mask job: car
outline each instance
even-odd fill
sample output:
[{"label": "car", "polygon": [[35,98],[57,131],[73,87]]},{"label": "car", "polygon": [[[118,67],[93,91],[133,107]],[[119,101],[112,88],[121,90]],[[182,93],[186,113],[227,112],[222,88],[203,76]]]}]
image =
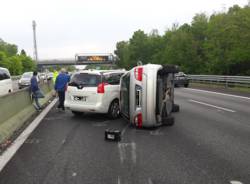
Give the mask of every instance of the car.
[{"label": "car", "polygon": [[[33,75],[33,72],[27,72],[23,73],[23,74],[18,82],[19,89],[20,89],[30,86],[31,82],[31,79]],[[40,79],[39,76],[37,76],[37,80],[39,83]]]},{"label": "car", "polygon": [[187,88],[189,85],[189,81],[188,77],[185,73],[181,72],[179,72],[175,74],[175,80],[174,78],[175,87],[178,87],[183,86]]},{"label": "car", "polygon": [[41,80],[46,80],[46,74],[44,73],[39,73],[38,75]]},{"label": "car", "polygon": [[119,105],[120,85],[120,78],[124,73],[126,71],[116,70],[103,71],[101,70],[86,70],[82,71],[79,71],[73,74],[69,83],[68,84],[65,97],[65,108],[71,110],[73,114],[78,115],[88,112],[89,113],[99,113],[108,114],[109,117],[113,119],[118,118],[120,113]]},{"label": "car", "polygon": [[135,67],[121,77],[120,92],[120,103],[121,115],[132,125],[139,128],[148,128],[157,127],[163,125],[168,125],[170,126],[174,124],[174,120],[170,113],[175,111],[176,104],[174,104],[174,73],[177,73],[178,71],[177,67],[173,65],[168,65],[164,66],[156,64],[148,64]]},{"label": "car", "polygon": [[48,80],[52,80],[54,76],[53,72],[48,72],[46,75],[46,79]]},{"label": "car", "polygon": [[12,82],[9,70],[5,68],[0,67],[0,96],[5,95],[12,92],[13,90]]}]

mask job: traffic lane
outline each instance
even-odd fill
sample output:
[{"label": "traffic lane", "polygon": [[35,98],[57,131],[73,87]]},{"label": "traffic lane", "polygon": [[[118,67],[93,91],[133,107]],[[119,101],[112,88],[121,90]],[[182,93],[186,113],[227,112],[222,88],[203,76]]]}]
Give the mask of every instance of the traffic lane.
[{"label": "traffic lane", "polygon": [[60,113],[53,109],[45,118],[22,147],[20,149],[0,174],[0,183],[75,183],[116,183],[117,179],[114,175],[118,169],[116,162],[118,162],[117,146],[112,143],[108,143],[104,141],[104,129],[109,126],[109,123],[114,124],[112,127],[122,128],[124,124],[120,122],[118,125],[116,122],[118,120],[112,121],[108,120],[105,116],[93,114],[84,117],[76,118],[70,112]]},{"label": "traffic lane", "polygon": [[[190,105],[186,100],[178,99],[176,101],[181,107],[181,112],[175,114],[176,124],[172,127],[162,127],[158,129],[150,131],[132,129],[125,134],[126,140],[126,144],[130,143],[130,146],[125,146],[131,149],[134,142],[136,145],[137,159],[135,165],[129,164],[125,166],[126,170],[131,170],[131,175],[127,174],[121,177],[121,183],[219,183],[230,183],[230,181],[239,181],[246,183],[250,183],[250,150],[249,139],[250,132],[249,127],[235,125],[225,113],[221,111],[207,111],[207,109],[198,107],[193,104]],[[133,161],[132,151],[127,151],[126,156],[130,156]]]},{"label": "traffic lane", "polygon": [[[62,113],[57,113],[55,109],[50,112],[20,150],[6,167],[0,174],[0,183],[140,183],[228,183],[232,180],[238,180],[248,184],[249,180],[248,174],[249,168],[249,147],[247,140],[249,133],[247,129],[243,128],[235,129],[232,122],[228,124],[222,111],[216,111],[198,107],[194,104],[190,104],[184,99],[177,98],[175,102],[181,105],[181,112],[175,114],[176,120],[176,124],[172,127],[162,127],[158,129],[148,130],[140,130],[128,127],[122,119],[114,120],[110,120],[102,115],[89,115],[77,118],[73,117],[70,112]],[[126,130],[120,143],[108,142],[104,141],[104,131],[108,127],[122,129]]]},{"label": "traffic lane", "polygon": [[189,90],[182,88],[178,88],[180,89],[175,90],[175,99],[182,98],[184,98],[191,103],[195,103],[199,106],[207,106],[208,109],[216,109],[224,111],[233,112],[229,114],[229,115],[237,121],[239,121],[250,126],[250,121],[249,123],[250,115],[250,99],[239,98],[237,97],[227,96],[206,92]]}]

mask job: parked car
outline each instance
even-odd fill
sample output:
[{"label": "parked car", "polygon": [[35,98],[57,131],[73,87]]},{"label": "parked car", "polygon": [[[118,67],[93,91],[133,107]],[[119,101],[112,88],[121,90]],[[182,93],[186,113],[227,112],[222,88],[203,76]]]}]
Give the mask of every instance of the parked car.
[{"label": "parked car", "polygon": [[174,125],[174,120],[172,116],[171,117],[171,112],[178,111],[177,107],[174,103],[174,75],[177,71],[177,68],[174,66],[165,66],[153,64],[144,65],[135,67],[121,77],[121,86],[120,107],[122,116],[130,122],[130,124],[134,125],[139,128],[144,127],[155,127],[159,126],[163,124],[168,125]]},{"label": "parked car", "polygon": [[[18,83],[19,89],[20,89],[30,86],[30,82],[33,75],[33,72],[27,72],[23,73],[23,74],[20,79]],[[40,79],[39,76],[37,76],[37,80],[39,83]]]},{"label": "parked car", "polygon": [[174,83],[175,81],[175,87],[178,87],[183,86],[187,88],[189,85],[189,81],[187,75],[182,72],[179,72],[175,74],[175,78]]},{"label": "parked car", "polygon": [[38,74],[39,78],[39,79],[44,80],[46,80],[46,74],[44,73],[40,73]]},{"label": "parked car", "polygon": [[9,70],[5,68],[0,67],[0,96],[7,94],[13,91],[12,81],[11,78]]},{"label": "parked car", "polygon": [[46,79],[48,80],[52,80],[54,75],[53,76],[53,72],[50,72],[46,74]]},{"label": "parked car", "polygon": [[109,71],[87,70],[77,72],[73,74],[66,90],[65,105],[66,108],[71,110],[73,114],[78,115],[84,112],[107,113],[110,118],[117,118],[120,113],[119,105],[120,85],[120,78],[124,73],[124,71],[115,70]]}]

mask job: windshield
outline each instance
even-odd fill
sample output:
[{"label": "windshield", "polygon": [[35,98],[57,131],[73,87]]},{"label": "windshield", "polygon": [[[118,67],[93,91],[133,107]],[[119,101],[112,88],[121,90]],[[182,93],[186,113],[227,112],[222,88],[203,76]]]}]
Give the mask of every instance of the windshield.
[{"label": "windshield", "polygon": [[22,78],[31,78],[32,77],[32,73],[24,73],[22,76]]},{"label": "windshield", "polygon": [[73,75],[69,84],[69,86],[78,86],[80,85],[86,87],[96,87],[100,84],[101,80],[101,76],[100,75],[84,73],[79,73],[74,75]]}]

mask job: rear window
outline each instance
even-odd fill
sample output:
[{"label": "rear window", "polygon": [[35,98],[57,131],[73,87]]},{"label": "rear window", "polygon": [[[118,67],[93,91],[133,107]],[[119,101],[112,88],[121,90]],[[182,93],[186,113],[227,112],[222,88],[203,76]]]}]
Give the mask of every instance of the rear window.
[{"label": "rear window", "polygon": [[0,69],[0,80],[10,79],[10,75],[9,74],[6,70]]},{"label": "rear window", "polygon": [[101,82],[101,77],[100,75],[84,73],[77,73],[79,74],[74,74],[71,78],[71,80],[69,84],[69,86],[73,86],[80,87],[78,86],[87,87],[97,87]]}]

